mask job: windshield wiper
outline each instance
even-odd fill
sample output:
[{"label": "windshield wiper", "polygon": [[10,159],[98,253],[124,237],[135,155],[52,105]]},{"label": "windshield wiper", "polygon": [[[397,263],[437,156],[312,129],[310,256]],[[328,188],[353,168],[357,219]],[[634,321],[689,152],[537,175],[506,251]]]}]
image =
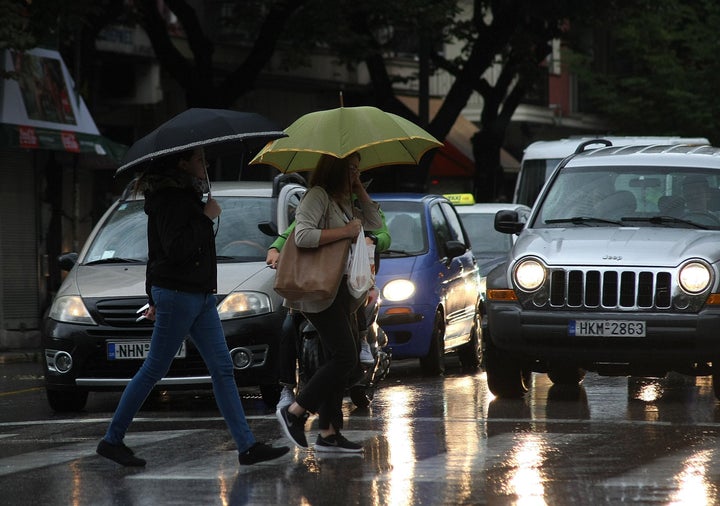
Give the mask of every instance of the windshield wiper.
[{"label": "windshield wiper", "polygon": [[382,252],[381,254],[399,254],[408,255],[411,253],[406,250],[402,249],[394,249],[390,248]]},{"label": "windshield wiper", "polygon": [[610,224],[617,225],[621,225],[621,221],[617,221],[600,218],[592,217],[575,216],[575,217],[545,220],[545,224],[567,223],[571,223],[577,225],[588,225],[592,223]]},{"label": "windshield wiper", "polygon": [[621,222],[632,221],[647,222],[660,225],[669,223],[676,224],[680,224],[692,226],[701,229],[707,230],[709,227],[693,221],[674,217],[657,215],[659,216],[645,217],[622,217]]},{"label": "windshield wiper", "polygon": [[112,263],[145,263],[145,260],[136,259],[132,258],[112,257],[107,257],[109,258],[105,258],[85,263],[84,265],[94,265]]}]

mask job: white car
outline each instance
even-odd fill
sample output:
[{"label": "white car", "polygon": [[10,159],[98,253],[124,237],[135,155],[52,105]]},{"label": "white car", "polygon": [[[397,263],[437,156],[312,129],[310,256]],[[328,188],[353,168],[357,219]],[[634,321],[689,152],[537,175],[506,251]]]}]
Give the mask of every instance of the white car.
[{"label": "white car", "polygon": [[[41,339],[43,351],[47,398],[51,407],[57,411],[74,411],[83,409],[90,391],[123,389],[141,365],[149,349],[152,322],[138,318],[138,310],[146,303],[145,276],[147,257],[147,217],[144,212],[142,198],[129,196],[114,203],[97,224],[80,253],[70,253],[61,257],[61,267],[70,271],[59,290],[43,323]],[[218,265],[218,310],[235,368],[236,383],[240,386],[259,385],[263,399],[270,406],[275,406],[279,397],[276,366],[281,328],[287,311],[282,305],[282,298],[272,289],[276,272],[265,265],[266,251],[274,239],[267,231],[285,229],[294,217],[294,211],[306,189],[298,175],[281,175],[273,182],[236,182],[212,183],[212,195],[219,203],[223,211],[217,223],[216,246]],[[209,389],[212,385],[208,370],[192,343],[186,339],[166,376],[157,384],[160,389]]]},{"label": "white car", "polygon": [[517,212],[520,221],[526,222],[531,210],[528,206],[520,204],[504,203],[480,203],[467,205],[455,204],[466,231],[470,239],[473,254],[478,263],[480,274],[483,279],[491,269],[503,260],[515,241],[517,235],[510,235],[496,231],[494,225],[495,214],[499,211],[507,210]]}]

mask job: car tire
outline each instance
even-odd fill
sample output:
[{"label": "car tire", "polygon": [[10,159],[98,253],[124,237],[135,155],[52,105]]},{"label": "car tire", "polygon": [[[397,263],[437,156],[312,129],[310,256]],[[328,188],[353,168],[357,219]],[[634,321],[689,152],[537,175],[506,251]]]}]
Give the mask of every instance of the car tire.
[{"label": "car tire", "polygon": [[471,332],[470,342],[458,347],[458,357],[462,367],[465,372],[471,373],[475,372],[479,369],[482,362],[482,347],[479,336],[480,322],[478,317],[476,317]]},{"label": "car tire", "polygon": [[86,405],[88,397],[88,391],[78,391],[52,390],[48,389],[46,392],[48,402],[51,408],[52,409],[57,412],[78,412],[83,410]]},{"label": "car tire", "polygon": [[428,355],[419,359],[422,373],[427,376],[434,376],[441,375],[445,372],[444,353],[445,353],[444,344],[445,330],[442,312],[438,310],[436,313],[433,328]]},{"label": "car tire", "polygon": [[547,373],[548,377],[554,385],[565,386],[578,386],[583,380],[587,372],[582,368],[570,366],[551,366]]},{"label": "car tire", "polygon": [[531,379],[531,373],[529,369],[523,367],[523,363],[495,346],[490,335],[486,335],[483,340],[484,346],[484,356],[488,387],[491,393],[497,397],[509,399],[515,399],[523,397],[528,390]]}]

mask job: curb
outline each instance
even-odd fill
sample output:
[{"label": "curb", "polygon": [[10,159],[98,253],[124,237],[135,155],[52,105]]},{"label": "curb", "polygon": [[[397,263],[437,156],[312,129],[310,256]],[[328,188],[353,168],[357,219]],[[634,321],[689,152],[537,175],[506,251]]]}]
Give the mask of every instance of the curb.
[{"label": "curb", "polygon": [[16,351],[8,351],[0,352],[0,364],[23,363],[41,363],[41,354],[39,351],[31,350],[18,350]]}]

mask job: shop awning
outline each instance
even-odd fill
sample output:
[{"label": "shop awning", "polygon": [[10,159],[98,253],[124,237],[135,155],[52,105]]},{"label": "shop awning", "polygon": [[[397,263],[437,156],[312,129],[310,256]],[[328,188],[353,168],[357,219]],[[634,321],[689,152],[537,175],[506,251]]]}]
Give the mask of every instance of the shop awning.
[{"label": "shop awning", "polygon": [[[475,171],[475,165],[471,137],[479,131],[478,127],[464,117],[459,115],[448,134],[444,140],[444,146],[437,150],[430,168],[430,176],[471,177]],[[500,154],[502,167],[509,172],[518,172],[520,164],[510,153],[503,149]],[[398,96],[396,97],[413,111],[418,113],[418,97]],[[432,98],[429,102],[429,115],[432,120],[442,104],[442,99]]]},{"label": "shop awning", "polygon": [[24,125],[16,125],[4,123],[0,125],[0,148],[41,149],[89,154],[108,157],[118,164],[128,147],[115,142],[103,136],[77,132],[40,128]]},{"label": "shop awning", "polygon": [[15,75],[15,79],[3,79],[0,88],[0,148],[50,150],[93,155],[105,158],[107,163],[117,165],[127,147],[100,135],[93,119],[82,97],[74,91],[74,84],[58,51],[36,48],[22,53],[8,50],[2,52],[4,71]]}]

